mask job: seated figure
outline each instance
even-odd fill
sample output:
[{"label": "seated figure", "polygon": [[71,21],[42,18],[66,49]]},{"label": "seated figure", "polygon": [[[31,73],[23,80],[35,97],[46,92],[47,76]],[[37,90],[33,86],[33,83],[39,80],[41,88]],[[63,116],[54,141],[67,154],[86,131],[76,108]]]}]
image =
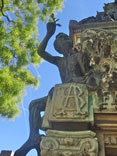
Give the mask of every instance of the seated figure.
[{"label": "seated figure", "polygon": [[[56,37],[54,44],[56,51],[63,55],[63,57],[55,56],[50,55],[46,50],[47,45],[49,40],[55,32],[57,23],[55,21],[53,22],[49,22],[47,25],[47,32],[45,37],[42,42],[41,42],[38,50],[38,54],[44,59],[49,62],[57,66],[59,70],[62,83],[70,83],[68,82],[75,83],[84,83],[88,85],[93,88],[94,88],[99,85],[99,79],[93,75],[90,80],[88,79],[87,78],[87,74],[91,75],[92,68],[91,68],[89,64],[90,60],[88,54],[85,52],[79,52],[73,49],[73,42],[71,38],[67,35],[63,33],[59,33]],[[29,138],[25,144],[19,149],[15,152],[15,156],[25,156],[31,149],[35,148],[38,152],[38,156],[40,156],[40,148],[39,150],[40,144],[41,136],[39,133],[39,129],[41,129],[41,117],[40,112],[45,110],[47,100],[48,96],[47,96],[40,99],[33,100],[30,104],[29,109],[29,115],[30,133]],[[52,88],[50,92],[49,91],[49,96],[52,96],[53,92]]]}]

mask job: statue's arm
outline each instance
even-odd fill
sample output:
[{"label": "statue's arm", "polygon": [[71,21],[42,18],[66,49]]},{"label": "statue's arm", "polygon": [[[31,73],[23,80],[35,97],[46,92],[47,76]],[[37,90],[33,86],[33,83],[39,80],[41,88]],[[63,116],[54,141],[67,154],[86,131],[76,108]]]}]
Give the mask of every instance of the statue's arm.
[{"label": "statue's arm", "polygon": [[38,51],[39,56],[40,56],[47,61],[53,64],[57,65],[57,63],[60,58],[61,57],[57,57],[53,56],[47,52],[46,53],[46,48],[49,40],[55,32],[56,28],[56,23],[54,22],[50,23],[48,23],[47,26],[47,31],[46,35],[42,41],[39,46]]}]

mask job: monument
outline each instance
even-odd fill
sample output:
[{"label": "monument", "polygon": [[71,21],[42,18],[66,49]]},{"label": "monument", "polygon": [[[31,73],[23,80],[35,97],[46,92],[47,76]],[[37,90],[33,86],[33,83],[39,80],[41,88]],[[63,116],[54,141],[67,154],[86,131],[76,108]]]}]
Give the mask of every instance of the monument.
[{"label": "monument", "polygon": [[[57,24],[57,20],[52,15],[53,22],[49,22],[47,25],[47,33],[40,45],[38,50],[38,54],[47,61],[57,66],[59,69],[62,84],[55,85],[49,92],[48,96],[32,101],[29,108],[30,133],[29,138],[23,146],[15,152],[15,156],[25,156],[30,150],[34,148],[37,150],[38,156],[103,156],[117,156],[117,3],[116,2],[105,4],[104,8],[104,12],[98,12],[96,17],[90,17],[79,22],[71,20],[69,26],[70,36],[60,32],[56,37],[54,44],[55,50],[64,56],[62,57],[57,56],[55,57],[50,55],[46,50],[47,45],[50,38],[55,32]],[[42,137],[39,133],[39,129],[42,129],[46,131],[46,135]],[[46,111],[42,120],[40,113],[42,111]]]}]

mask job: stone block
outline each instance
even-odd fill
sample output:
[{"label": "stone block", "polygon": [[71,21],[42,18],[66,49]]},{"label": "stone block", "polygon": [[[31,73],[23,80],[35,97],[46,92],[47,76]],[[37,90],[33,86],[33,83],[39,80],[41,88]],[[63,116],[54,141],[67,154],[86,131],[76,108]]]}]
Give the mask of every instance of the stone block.
[{"label": "stone block", "polygon": [[89,96],[89,94],[87,88],[85,84],[69,83],[64,84],[56,85],[54,89],[53,96],[48,98],[47,104],[42,127],[44,127],[48,128],[52,126],[51,124],[54,123],[58,123],[62,122],[67,123],[65,122],[80,123],[86,123],[88,122],[93,123],[94,119],[93,114],[93,98]]}]

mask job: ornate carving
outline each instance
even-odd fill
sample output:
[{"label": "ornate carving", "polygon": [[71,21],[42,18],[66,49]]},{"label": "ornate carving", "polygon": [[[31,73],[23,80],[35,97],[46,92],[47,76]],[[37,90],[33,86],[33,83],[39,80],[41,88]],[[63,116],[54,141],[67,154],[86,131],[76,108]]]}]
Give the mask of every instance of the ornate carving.
[{"label": "ornate carving", "polygon": [[59,138],[58,141],[60,145],[74,146],[77,146],[81,140],[82,139],[75,138],[71,138],[68,137],[64,138]]},{"label": "ornate carving", "polygon": [[[80,132],[71,132],[53,131],[49,131],[49,134],[45,137],[42,138],[41,147],[41,155],[44,156],[48,155],[51,156],[97,156],[98,154],[98,146],[97,139],[95,137],[95,133],[91,132],[92,131]],[[66,133],[66,137],[65,135]]]},{"label": "ornate carving", "polygon": [[55,112],[53,112],[53,116],[55,116],[57,118],[62,118],[60,117],[67,118],[84,118],[88,116],[88,94],[86,88],[86,86],[84,85],[80,85],[74,84],[70,83],[72,84],[62,85],[56,86],[56,88],[55,92],[56,96],[54,97],[53,102],[57,101],[60,97],[61,95],[61,103],[59,99],[59,108],[56,107],[56,110],[52,110]]},{"label": "ornate carving", "polygon": [[87,29],[81,32],[80,37],[80,43],[76,40],[75,48],[79,47],[80,44],[81,49],[82,53],[83,51],[87,51],[90,57],[90,64],[93,68],[94,69],[98,71],[102,74],[102,78],[100,88],[98,91],[98,95],[99,99],[98,98],[99,107],[103,109],[105,108],[112,109],[117,109],[117,29],[110,30],[108,29],[103,29],[97,28],[99,29]]},{"label": "ornate carving", "polygon": [[49,97],[47,104],[46,110],[43,122],[43,127],[48,127],[47,119],[48,121],[49,122],[64,122],[69,121],[74,122],[72,121],[79,122],[93,122],[93,107],[92,102],[93,104],[93,99],[89,99],[89,96],[87,88],[85,84],[69,83],[65,83],[67,84],[56,85],[54,89],[53,95],[51,99]]},{"label": "ornate carving", "polygon": [[104,136],[104,140],[105,146],[114,145],[116,145],[117,147],[117,134],[115,135],[114,133],[113,135],[109,134],[105,134]]}]

